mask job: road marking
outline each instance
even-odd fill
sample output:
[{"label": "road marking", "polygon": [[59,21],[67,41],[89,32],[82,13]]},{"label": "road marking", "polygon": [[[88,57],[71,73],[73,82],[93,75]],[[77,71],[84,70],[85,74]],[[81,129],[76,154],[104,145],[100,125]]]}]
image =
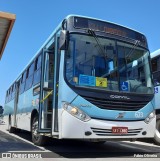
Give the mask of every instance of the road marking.
[{"label": "road marking", "polygon": [[132,142],[124,141],[123,142],[134,144],[140,145],[149,146],[158,147],[159,149],[160,146],[153,144],[155,143],[150,143],[139,141]]}]

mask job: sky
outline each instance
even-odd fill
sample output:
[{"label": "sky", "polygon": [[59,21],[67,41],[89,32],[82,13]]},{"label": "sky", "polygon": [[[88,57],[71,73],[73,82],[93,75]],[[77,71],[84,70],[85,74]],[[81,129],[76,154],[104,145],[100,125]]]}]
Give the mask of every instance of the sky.
[{"label": "sky", "polygon": [[16,14],[16,20],[9,39],[1,60],[0,61],[0,105],[4,106],[5,97],[6,91],[13,81],[17,78],[20,73],[39,49],[52,32],[57,26],[67,15],[71,14],[75,14],[87,16],[105,20],[120,24],[134,29],[141,32],[146,35],[150,51],[152,52],[160,48],[160,10],[159,12],[160,4],[160,0],[76,0],[11,0],[0,0],[0,11],[13,13]]}]

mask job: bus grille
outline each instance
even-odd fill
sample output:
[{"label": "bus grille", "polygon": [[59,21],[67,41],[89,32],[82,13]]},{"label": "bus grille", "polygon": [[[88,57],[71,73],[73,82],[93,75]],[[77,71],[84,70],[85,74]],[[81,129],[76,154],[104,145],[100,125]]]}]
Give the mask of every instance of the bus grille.
[{"label": "bus grille", "polygon": [[142,128],[136,129],[128,129],[128,133],[124,134],[116,134],[112,133],[112,129],[107,129],[95,128],[91,127],[91,128],[93,132],[94,133],[99,136],[131,136],[138,135],[142,130]]},{"label": "bus grille", "polygon": [[114,110],[127,111],[136,111],[142,108],[146,105],[147,105],[148,101],[130,101],[130,100],[128,101],[124,100],[126,101],[122,100],[109,100],[101,98],[97,98],[82,96],[83,97],[88,101],[98,107],[102,109]]}]

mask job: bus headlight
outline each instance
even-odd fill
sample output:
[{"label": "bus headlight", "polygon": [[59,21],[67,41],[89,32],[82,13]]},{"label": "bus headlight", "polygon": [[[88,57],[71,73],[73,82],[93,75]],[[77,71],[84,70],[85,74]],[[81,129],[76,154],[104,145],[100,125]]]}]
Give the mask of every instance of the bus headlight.
[{"label": "bus headlight", "polygon": [[155,116],[155,111],[151,112],[145,120],[145,124],[146,122],[147,124],[151,122],[151,121]]},{"label": "bus headlight", "polygon": [[65,110],[72,115],[77,118],[85,122],[90,120],[91,118],[81,110],[76,107],[71,105],[68,103],[64,103],[63,107],[64,109]]}]

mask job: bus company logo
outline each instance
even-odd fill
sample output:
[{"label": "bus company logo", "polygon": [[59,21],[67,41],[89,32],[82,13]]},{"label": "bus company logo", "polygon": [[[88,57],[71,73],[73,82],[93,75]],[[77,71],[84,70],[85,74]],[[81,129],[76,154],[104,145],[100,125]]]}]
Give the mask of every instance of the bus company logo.
[{"label": "bus company logo", "polygon": [[116,119],[120,119],[124,118],[125,112],[121,113],[119,113],[117,117],[116,118]]},{"label": "bus company logo", "polygon": [[80,104],[80,107],[93,107],[91,105],[87,104]]},{"label": "bus company logo", "polygon": [[129,100],[130,98],[126,96],[113,95],[110,95],[110,98],[119,99],[125,99]]}]

